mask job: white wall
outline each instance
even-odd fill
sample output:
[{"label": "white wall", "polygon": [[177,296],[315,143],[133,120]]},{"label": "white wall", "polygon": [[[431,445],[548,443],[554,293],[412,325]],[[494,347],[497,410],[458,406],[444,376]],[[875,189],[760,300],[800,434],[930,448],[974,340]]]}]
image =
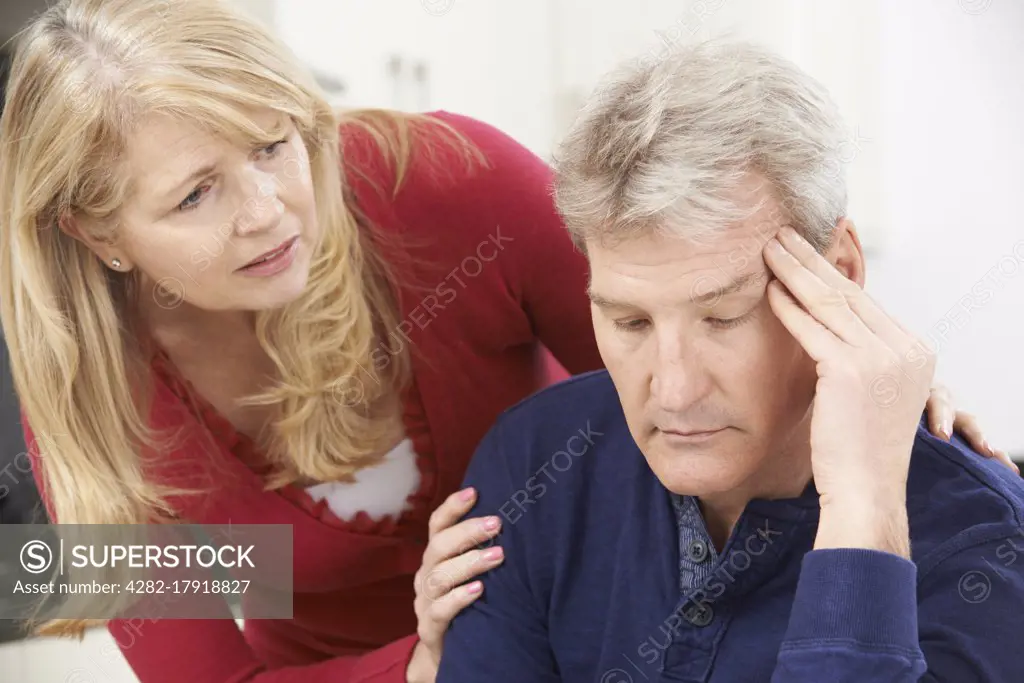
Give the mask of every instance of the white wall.
[{"label": "white wall", "polygon": [[[352,106],[388,107],[420,111],[441,108],[479,118],[501,128],[538,154],[545,154],[554,141],[552,109],[551,44],[548,0],[518,0],[514,2],[467,2],[451,0],[404,0],[400,2],[364,2],[360,0],[300,0],[277,3],[275,18],[277,32],[307,64],[342,79],[347,93],[337,103]],[[417,82],[418,66],[426,67],[425,82]],[[397,59],[398,73],[389,68]]]},{"label": "white wall", "polygon": [[896,315],[918,333],[932,339],[940,351],[939,375],[955,392],[962,407],[977,412],[993,444],[1024,456],[1024,233],[1024,217],[1017,208],[1024,193],[1024,124],[1024,3],[1014,0],[903,0],[883,4],[884,154],[886,248],[869,263],[869,289]]},{"label": "white wall", "polygon": [[[99,627],[88,630],[81,641],[69,638],[39,638],[0,645],[0,671],[4,675],[0,679],[14,683],[137,683],[138,679],[128,664],[114,639],[106,628]],[[238,619],[237,624],[241,628],[242,622]]]},{"label": "white wall", "polygon": [[71,639],[41,638],[0,645],[0,669],[3,673],[3,680],[20,683],[134,683],[138,681],[107,629],[98,628],[89,631],[81,642]]}]

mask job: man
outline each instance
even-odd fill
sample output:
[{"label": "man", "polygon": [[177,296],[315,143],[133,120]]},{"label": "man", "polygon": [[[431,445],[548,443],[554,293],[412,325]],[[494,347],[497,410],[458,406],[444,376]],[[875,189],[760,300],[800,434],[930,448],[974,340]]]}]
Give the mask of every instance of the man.
[{"label": "man", "polygon": [[836,161],[845,136],[826,92],[792,65],[750,46],[709,42],[624,73],[587,106],[558,154],[557,198],[567,226],[590,260],[594,326],[607,370],[569,380],[508,410],[480,447],[465,481],[479,491],[475,515],[501,514],[505,564],[484,576],[483,596],[452,623],[440,665],[438,683],[691,681],[800,683],[929,681],[1007,683],[1024,681],[1024,661],[1011,645],[1024,633],[1024,485],[1012,471],[975,453],[960,441],[935,438],[920,422],[935,364],[931,353],[864,293],[865,263],[855,227],[845,216],[847,191]]}]

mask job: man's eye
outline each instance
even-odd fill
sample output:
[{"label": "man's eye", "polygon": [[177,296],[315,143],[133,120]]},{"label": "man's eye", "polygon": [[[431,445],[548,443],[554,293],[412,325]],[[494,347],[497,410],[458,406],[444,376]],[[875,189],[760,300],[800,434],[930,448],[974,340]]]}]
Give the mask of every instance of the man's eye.
[{"label": "man's eye", "polygon": [[649,327],[650,321],[646,319],[631,319],[629,320],[618,320],[614,321],[615,328],[622,331],[633,332],[639,332]]},{"label": "man's eye", "polygon": [[737,317],[731,318],[705,318],[706,322],[714,328],[717,329],[731,329],[739,326],[751,319],[753,315],[753,311],[752,311]]}]

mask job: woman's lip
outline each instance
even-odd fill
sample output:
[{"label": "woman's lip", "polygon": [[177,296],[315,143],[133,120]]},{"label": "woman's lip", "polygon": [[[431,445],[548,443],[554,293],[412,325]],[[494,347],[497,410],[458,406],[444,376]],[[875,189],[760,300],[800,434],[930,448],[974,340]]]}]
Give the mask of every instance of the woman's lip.
[{"label": "woman's lip", "polygon": [[298,239],[298,235],[283,242],[275,248],[264,253],[241,267],[239,270],[247,268],[256,264],[261,261],[267,259],[270,255],[285,251],[291,244],[293,242]]},{"label": "woman's lip", "polygon": [[299,240],[295,239],[289,242],[285,248],[268,259],[240,269],[239,274],[245,277],[270,277],[275,276],[289,269],[295,261],[296,255],[299,248]]}]

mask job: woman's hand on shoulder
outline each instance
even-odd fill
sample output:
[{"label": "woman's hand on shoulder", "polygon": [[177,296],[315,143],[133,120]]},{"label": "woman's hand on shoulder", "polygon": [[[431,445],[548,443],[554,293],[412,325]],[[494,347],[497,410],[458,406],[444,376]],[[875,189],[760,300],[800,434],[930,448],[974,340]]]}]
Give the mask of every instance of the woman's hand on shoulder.
[{"label": "woman's hand on shoulder", "polygon": [[998,461],[1016,473],[1020,473],[1020,469],[1004,450],[993,448],[986,439],[976,419],[972,414],[956,409],[955,402],[949,389],[945,385],[934,383],[930,390],[930,395],[926,405],[927,419],[930,431],[933,435],[948,441],[954,433],[966,442],[968,446],[981,455]]},{"label": "woman's hand on shoulder", "polygon": [[415,649],[407,671],[408,683],[433,683],[441,657],[444,636],[452,619],[482,594],[483,582],[470,580],[501,564],[504,558],[501,547],[476,548],[498,535],[502,522],[498,516],[460,520],[473,506],[477,495],[471,487],[452,494],[432,513],[429,524],[429,542],[420,568],[415,577],[415,609],[418,620],[417,632],[420,640]]}]

